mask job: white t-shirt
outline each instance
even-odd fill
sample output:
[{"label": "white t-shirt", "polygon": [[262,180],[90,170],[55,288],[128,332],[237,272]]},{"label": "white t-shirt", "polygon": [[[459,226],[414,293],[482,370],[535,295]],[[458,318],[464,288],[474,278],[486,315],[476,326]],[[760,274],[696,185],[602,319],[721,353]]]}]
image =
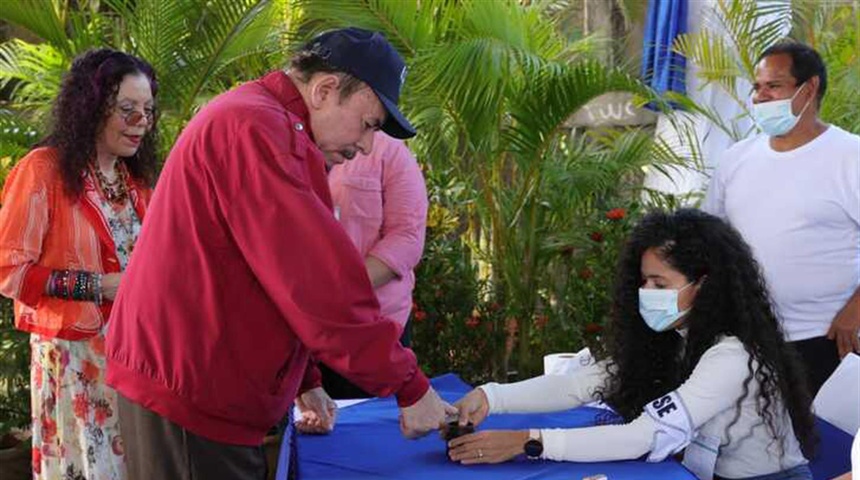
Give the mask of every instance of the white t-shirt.
[{"label": "white t-shirt", "polygon": [[[714,472],[721,477],[738,478],[774,473],[807,463],[794,434],[789,415],[780,402],[773,409],[779,413],[775,419],[775,426],[785,440],[783,453],[758,414],[755,403],[759,388],[757,381],[750,381],[748,394],[743,395],[743,384],[748,374],[747,364],[749,356],[741,342],[735,337],[726,337],[703,354],[690,376],[676,391],[683,403],[697,432],[719,439],[720,444]],[[635,459],[651,451],[655,439],[656,423],[647,413],[627,424],[567,429],[541,429],[544,451],[542,457],[550,460],[588,462]],[[568,375],[547,375],[512,384],[487,384],[480,387],[486,393],[491,413],[549,412],[572,408],[596,400],[595,389],[605,382],[605,363],[593,363]],[[736,424],[725,430],[736,417],[736,401],[743,396]]]},{"label": "white t-shirt", "polygon": [[860,284],[860,137],[832,125],[812,142],[787,152],[776,152],[769,146],[769,136],[761,135],[739,142],[726,151],[717,165],[702,209],[730,222],[750,245],[763,270],[777,315],[789,341],[797,341],[825,335],[835,316]]}]

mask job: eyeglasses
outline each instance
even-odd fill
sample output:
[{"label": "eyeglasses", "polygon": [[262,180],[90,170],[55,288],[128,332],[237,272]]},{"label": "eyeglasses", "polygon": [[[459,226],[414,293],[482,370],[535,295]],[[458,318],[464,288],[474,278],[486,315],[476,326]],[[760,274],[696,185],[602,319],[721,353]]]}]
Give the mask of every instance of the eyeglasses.
[{"label": "eyeglasses", "polygon": [[145,118],[148,126],[152,125],[154,121],[154,117],[155,113],[153,109],[150,108],[146,109],[142,112],[131,107],[117,107],[116,111],[126,124],[128,126],[137,126]]}]

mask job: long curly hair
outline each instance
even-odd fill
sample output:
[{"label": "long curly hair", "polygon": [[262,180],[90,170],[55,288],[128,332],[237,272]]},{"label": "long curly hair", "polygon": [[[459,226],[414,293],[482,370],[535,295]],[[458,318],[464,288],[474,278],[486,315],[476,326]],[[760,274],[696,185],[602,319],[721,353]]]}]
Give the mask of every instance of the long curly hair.
[{"label": "long curly hair", "polygon": [[[114,108],[119,87],[125,76],[142,74],[148,78],[154,99],[157,95],[158,87],[155,73],[151,65],[139,58],[113,49],[104,48],[90,50],[75,58],[70,69],[64,76],[60,91],[54,102],[48,135],[37,144],[57,148],[60,158],[60,169],[66,193],[71,198],[77,199],[83,190],[83,174],[96,157],[96,139]],[[144,136],[135,154],[130,157],[121,157],[133,179],[144,186],[152,186],[155,180],[157,165],[157,128],[154,122]]]},{"label": "long curly hair", "polygon": [[[779,416],[778,408],[784,404],[804,455],[811,458],[816,441],[810,395],[799,358],[793,349],[787,345],[771,305],[765,282],[750,249],[736,230],[718,218],[694,209],[682,209],[672,213],[658,211],[646,215],[634,229],[622,255],[619,266],[607,350],[612,359],[607,382],[598,395],[629,422],[640,415],[647,403],[676,389],[687,379],[703,354],[723,336],[735,336],[742,342],[750,357],[743,394],[736,402],[737,409],[733,424],[739,419],[741,402],[748,392],[752,380],[760,385],[756,401],[758,412],[775,439],[779,438],[775,421]],[[643,283],[641,269],[642,255],[650,248],[656,249],[660,258],[692,282],[702,281],[687,318],[688,331],[685,342],[675,331],[655,332],[645,324],[638,310],[638,290]]]}]

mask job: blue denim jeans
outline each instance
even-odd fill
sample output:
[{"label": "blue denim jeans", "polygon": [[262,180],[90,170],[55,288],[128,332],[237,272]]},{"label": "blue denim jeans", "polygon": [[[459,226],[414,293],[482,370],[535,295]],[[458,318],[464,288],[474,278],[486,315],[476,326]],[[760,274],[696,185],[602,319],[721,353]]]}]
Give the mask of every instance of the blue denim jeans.
[{"label": "blue denim jeans", "polygon": [[731,479],[734,480],[813,480],[813,475],[808,465],[804,464],[780,472],[752,477],[746,477],[742,479]]}]

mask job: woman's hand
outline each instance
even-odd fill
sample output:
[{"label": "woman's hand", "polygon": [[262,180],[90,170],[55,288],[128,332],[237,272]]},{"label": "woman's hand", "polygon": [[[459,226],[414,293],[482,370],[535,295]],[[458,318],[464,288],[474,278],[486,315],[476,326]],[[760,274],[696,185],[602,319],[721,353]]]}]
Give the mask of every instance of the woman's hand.
[{"label": "woman's hand", "polygon": [[458,409],[459,417],[459,425],[465,425],[471,422],[476,428],[489,415],[489,405],[487,397],[483,390],[479,388],[475,388],[453,405]]},{"label": "woman's hand", "polygon": [[114,300],[117,292],[122,274],[120,273],[109,273],[102,276],[101,283],[102,295],[104,299],[112,301]]},{"label": "woman's hand", "polygon": [[524,446],[529,438],[529,430],[511,431],[501,430],[497,431],[484,431],[459,437],[448,442],[450,459],[466,465],[487,463],[492,464],[504,462],[524,453]]}]

